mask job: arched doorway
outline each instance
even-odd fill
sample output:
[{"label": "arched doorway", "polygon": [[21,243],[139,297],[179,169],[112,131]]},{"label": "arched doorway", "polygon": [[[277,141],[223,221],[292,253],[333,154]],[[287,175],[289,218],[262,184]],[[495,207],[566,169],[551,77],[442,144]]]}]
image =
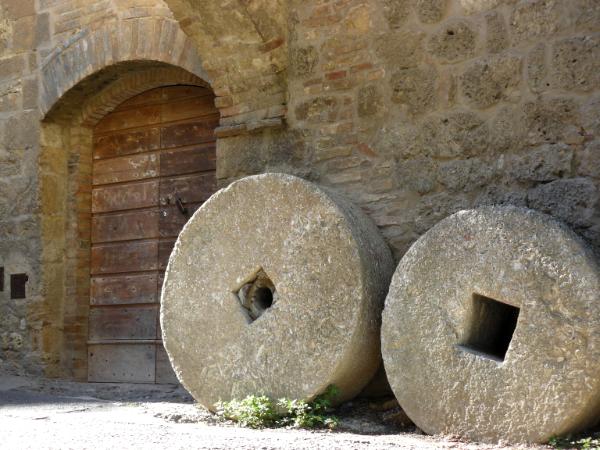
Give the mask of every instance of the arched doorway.
[{"label": "arched doorway", "polygon": [[91,206],[91,241],[88,358],[88,380],[96,382],[122,382],[167,383],[176,381],[162,345],[159,318],[160,290],[169,255],[178,233],[191,215],[216,189],[214,129],[218,126],[219,114],[214,105],[214,96],[208,87],[178,85],[152,89],[125,101],[97,123],[93,130],[93,148]]}]

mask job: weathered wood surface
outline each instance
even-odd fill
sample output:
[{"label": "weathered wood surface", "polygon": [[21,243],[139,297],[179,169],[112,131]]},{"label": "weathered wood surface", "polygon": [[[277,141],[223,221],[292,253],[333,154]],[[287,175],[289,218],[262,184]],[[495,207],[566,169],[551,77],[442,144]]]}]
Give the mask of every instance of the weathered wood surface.
[{"label": "weathered wood surface", "polygon": [[125,306],[93,307],[90,309],[89,334],[89,339],[93,341],[108,340],[157,339],[158,305],[133,305],[131,306]]},{"label": "weathered wood surface", "polygon": [[92,213],[98,213],[132,209],[153,207],[158,204],[159,182],[158,178],[149,181],[118,185],[99,186],[93,189],[92,194]]},{"label": "weathered wood surface", "polygon": [[140,304],[141,303],[157,303],[159,300],[158,296],[160,287],[162,286],[162,280],[159,280],[159,273],[143,273],[145,274],[123,275],[112,275],[92,278],[91,285],[90,305]]},{"label": "weathered wood surface", "polygon": [[92,247],[91,258],[91,274],[97,274],[135,272],[156,270],[158,265],[157,262],[159,254],[159,245],[157,240],[150,240],[148,241],[137,241],[122,243],[100,244]]},{"label": "weathered wood surface", "polygon": [[151,128],[135,131],[124,132],[105,135],[95,136],[94,143],[93,157],[95,160],[138,153],[160,149],[160,127],[151,127]]},{"label": "weathered wood surface", "polygon": [[159,218],[160,212],[157,208],[150,210],[142,210],[124,211],[116,214],[100,215],[95,215],[92,220],[92,243],[113,242],[128,240],[155,238],[159,236]]},{"label": "weathered wood surface", "polygon": [[208,89],[190,86],[174,86],[152,90],[126,101],[100,121],[94,131],[92,210],[91,238],[92,242],[89,329],[89,380],[94,381],[119,381],[170,383],[177,382],[162,345],[158,315],[160,296],[166,266],[176,238],[191,215],[216,189],[216,144],[213,130],[218,124],[218,113],[214,106],[214,97]]},{"label": "weathered wood surface", "polygon": [[207,144],[203,144],[189,148],[164,150],[161,152],[160,167],[161,176],[169,176],[186,174],[190,173],[216,170],[216,149],[213,142]]},{"label": "weathered wood surface", "polygon": [[156,344],[152,343],[148,344],[120,344],[92,344],[88,345],[88,380],[92,382],[119,382],[142,383],[154,383],[156,378],[155,376],[156,368]]},{"label": "weathered wood surface", "polygon": [[218,114],[208,118],[189,123],[177,124],[166,126],[161,128],[161,144],[162,148],[170,148],[182,146],[192,145],[214,141],[214,129],[218,126],[219,120]]},{"label": "weathered wood surface", "polygon": [[159,153],[141,153],[139,154],[101,160],[96,161],[93,166],[93,185],[115,183],[159,177],[160,165]]}]

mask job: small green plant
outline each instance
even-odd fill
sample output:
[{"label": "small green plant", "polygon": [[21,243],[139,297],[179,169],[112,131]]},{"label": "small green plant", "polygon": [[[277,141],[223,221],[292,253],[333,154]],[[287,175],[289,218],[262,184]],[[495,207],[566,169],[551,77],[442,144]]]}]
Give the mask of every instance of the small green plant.
[{"label": "small green plant", "polygon": [[277,427],[312,428],[325,428],[334,429],[338,423],[338,418],[330,414],[333,400],[339,395],[339,390],[332,385],[327,388],[325,392],[309,403],[303,400],[282,398],[275,402],[266,396],[248,396],[242,400],[234,400],[227,402],[220,402],[216,404],[217,415],[226,420],[232,420],[243,426],[254,428]]},{"label": "small green plant", "polygon": [[247,397],[240,401],[234,400],[227,402],[221,402],[217,403],[217,414],[225,419],[237,422],[243,426],[253,428],[261,428],[271,426],[275,424],[279,417],[271,400],[265,396],[256,396],[252,395]]},{"label": "small green plant", "polygon": [[597,433],[591,436],[580,436],[574,437],[570,435],[562,437],[551,437],[548,442],[550,446],[559,449],[570,449],[593,450],[600,450],[600,437]]}]

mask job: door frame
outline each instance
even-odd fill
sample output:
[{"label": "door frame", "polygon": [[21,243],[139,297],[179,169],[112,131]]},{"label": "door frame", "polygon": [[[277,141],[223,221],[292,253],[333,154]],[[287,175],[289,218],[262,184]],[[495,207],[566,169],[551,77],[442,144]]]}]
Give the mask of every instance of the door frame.
[{"label": "door frame", "polygon": [[[147,90],[159,87],[183,84],[211,88],[207,81],[181,68],[167,64],[138,61],[110,67],[109,74],[113,81],[107,85],[101,73],[92,80],[85,80],[76,92],[80,102],[65,94],[41,123],[41,144],[38,168],[40,205],[41,247],[42,324],[34,339],[34,347],[38,348],[46,376],[87,380],[87,348],[90,282],[91,201],[92,129],[99,120],[124,101]],[[116,78],[115,73],[121,72]]]}]

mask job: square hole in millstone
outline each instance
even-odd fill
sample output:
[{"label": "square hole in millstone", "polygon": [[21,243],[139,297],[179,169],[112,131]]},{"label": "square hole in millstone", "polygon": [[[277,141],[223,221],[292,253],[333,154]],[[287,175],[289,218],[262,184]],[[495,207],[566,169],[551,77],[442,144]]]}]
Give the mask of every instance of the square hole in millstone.
[{"label": "square hole in millstone", "polygon": [[483,357],[487,357],[497,361],[503,361],[515,331],[520,311],[518,308],[482,295],[477,294],[473,294],[472,298],[473,306],[473,311],[468,323],[466,337],[459,346],[466,350],[469,350]]}]

